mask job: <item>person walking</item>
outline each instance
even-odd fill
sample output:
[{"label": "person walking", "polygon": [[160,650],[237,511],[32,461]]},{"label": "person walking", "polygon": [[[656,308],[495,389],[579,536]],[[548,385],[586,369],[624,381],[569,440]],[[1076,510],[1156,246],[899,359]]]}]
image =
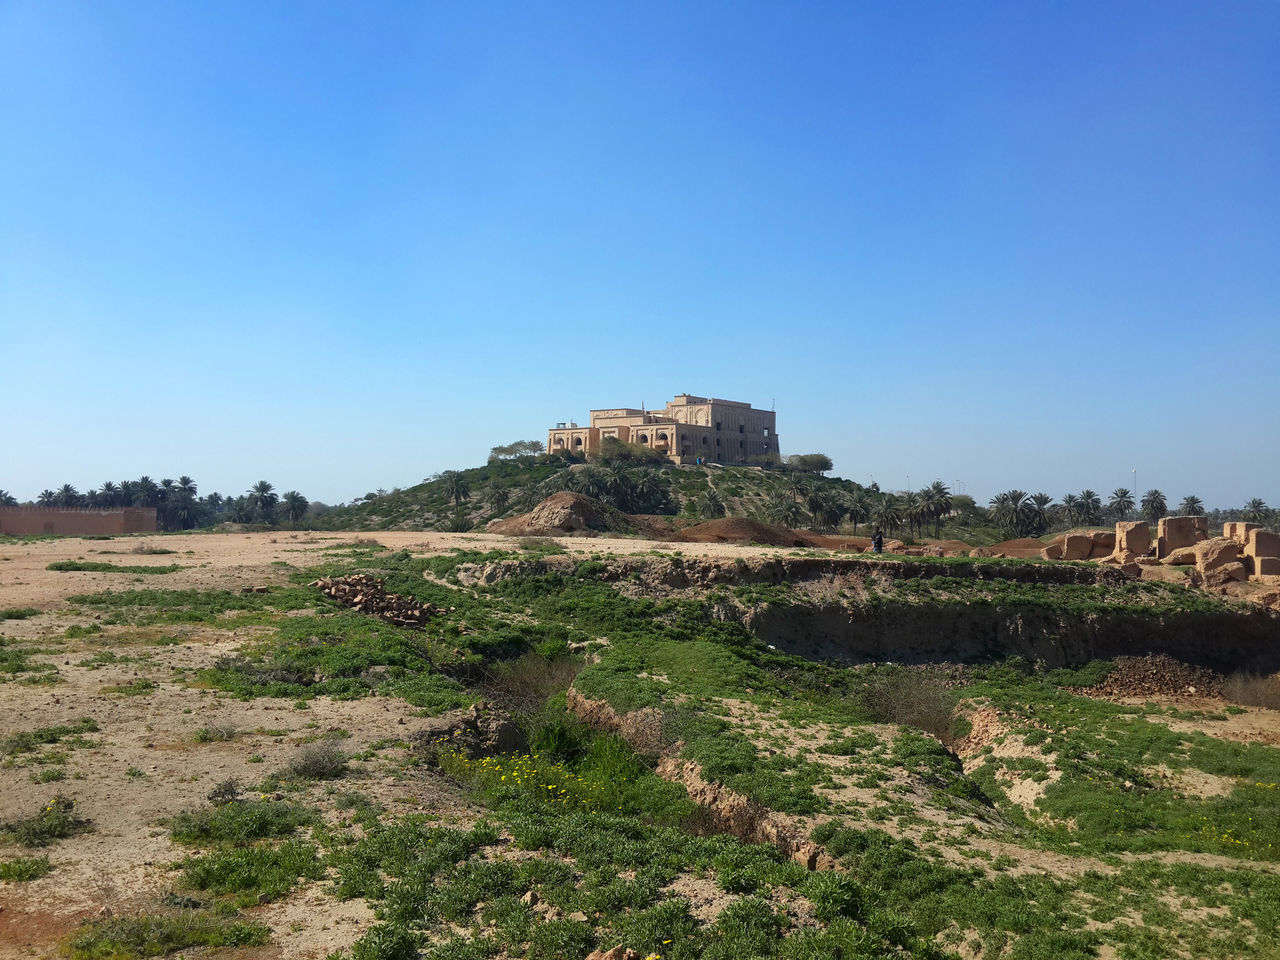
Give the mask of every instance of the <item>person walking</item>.
[{"label": "person walking", "polygon": [[874,532],[871,541],[873,553],[878,554],[882,553],[883,549],[883,536],[881,530],[877,527]]}]

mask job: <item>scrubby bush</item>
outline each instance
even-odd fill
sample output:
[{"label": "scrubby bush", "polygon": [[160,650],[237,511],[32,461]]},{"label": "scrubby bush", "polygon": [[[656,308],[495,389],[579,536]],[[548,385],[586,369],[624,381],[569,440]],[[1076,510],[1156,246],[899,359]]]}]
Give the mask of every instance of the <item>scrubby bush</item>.
[{"label": "scrubby bush", "polygon": [[346,773],[347,757],[337,744],[329,740],[325,740],[305,745],[297,754],[288,767],[288,772],[294,776],[306,779],[336,779]]}]

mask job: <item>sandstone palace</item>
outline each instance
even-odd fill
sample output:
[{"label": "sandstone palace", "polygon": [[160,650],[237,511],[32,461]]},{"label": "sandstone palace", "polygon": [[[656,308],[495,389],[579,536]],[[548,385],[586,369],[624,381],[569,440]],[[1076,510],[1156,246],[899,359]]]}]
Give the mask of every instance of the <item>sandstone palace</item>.
[{"label": "sandstone palace", "polygon": [[710,463],[741,464],[751,459],[780,451],[774,412],[754,408],[747,403],[682,394],[667,403],[664,410],[653,412],[642,409],[622,408],[590,410],[589,426],[581,427],[574,423],[559,423],[548,432],[547,452],[569,451],[578,455],[597,452],[607,437],[648,447],[663,453],[678,463],[693,463],[699,460]]}]

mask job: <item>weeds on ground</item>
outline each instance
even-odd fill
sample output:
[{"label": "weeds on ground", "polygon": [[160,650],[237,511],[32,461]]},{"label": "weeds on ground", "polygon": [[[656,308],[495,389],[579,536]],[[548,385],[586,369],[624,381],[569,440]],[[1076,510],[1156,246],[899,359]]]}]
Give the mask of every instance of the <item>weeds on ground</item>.
[{"label": "weeds on ground", "polygon": [[24,620],[39,615],[40,611],[36,608],[30,607],[22,608],[0,608],[0,621],[9,620]]},{"label": "weeds on ground", "polygon": [[45,569],[56,572],[97,572],[147,575],[170,574],[185,568],[181,565],[175,564],[149,566],[141,565],[119,565],[98,561],[86,561],[69,560],[50,563]]},{"label": "weeds on ground", "polygon": [[289,839],[276,847],[260,846],[231,848],[200,856],[187,858],[180,863],[183,885],[192,889],[234,895],[238,905],[248,906],[284,897],[297,883],[320,878],[324,872],[324,865],[314,844]]},{"label": "weeds on ground", "polygon": [[0,756],[9,757],[16,755],[38,751],[41,746],[66,742],[64,746],[75,747],[91,746],[93,742],[84,738],[83,734],[99,732],[100,728],[92,718],[86,717],[73,724],[65,725],[58,725],[13,733],[0,740]]},{"label": "weeds on ground", "polygon": [[6,860],[0,860],[0,881],[19,882],[26,882],[38,879],[48,874],[51,868],[48,858],[42,855],[41,857],[19,857]]},{"label": "weeds on ground", "polygon": [[338,744],[331,740],[322,740],[304,745],[295,756],[286,769],[287,774],[293,777],[310,780],[324,780],[335,779],[343,776],[347,769],[348,757]]},{"label": "weeds on ground", "polygon": [[183,910],[159,914],[112,917],[87,924],[66,938],[65,947],[70,960],[125,960],[168,955],[184,949],[253,946],[268,943],[270,929],[262,923],[243,920],[206,910]]},{"label": "weeds on ground", "polygon": [[258,799],[235,799],[211,806],[178,814],[169,821],[170,836],[176,842],[192,846],[215,847],[231,847],[248,845],[267,838],[292,836],[299,827],[314,825],[320,819],[317,812],[295,803]]},{"label": "weeds on ground", "polygon": [[150,694],[157,689],[157,684],[148,678],[138,677],[126,683],[102,686],[101,693],[114,693],[126,696],[138,696]]},{"label": "weeds on ground", "polygon": [[74,813],[75,805],[71,799],[59,794],[32,816],[0,824],[0,834],[25,847],[34,848],[49,846],[56,840],[68,837],[92,829],[89,821],[76,817]]},{"label": "weeds on ground", "polygon": [[1223,685],[1222,696],[1231,703],[1263,707],[1270,709],[1280,709],[1280,680],[1273,676],[1263,676],[1254,674],[1236,673],[1227,678]]}]

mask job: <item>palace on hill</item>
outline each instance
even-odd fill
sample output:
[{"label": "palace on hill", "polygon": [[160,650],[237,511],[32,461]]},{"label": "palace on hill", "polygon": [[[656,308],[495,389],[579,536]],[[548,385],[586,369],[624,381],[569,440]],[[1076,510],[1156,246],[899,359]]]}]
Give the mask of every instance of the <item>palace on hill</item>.
[{"label": "palace on hill", "polygon": [[567,451],[583,455],[597,452],[606,438],[613,437],[625,442],[645,446],[665,454],[676,463],[709,463],[742,464],[754,457],[780,453],[775,412],[754,408],[749,403],[681,394],[669,401],[661,411],[629,408],[591,409],[589,425],[584,428],[575,423],[558,423],[548,432],[547,451],[551,453]]}]

